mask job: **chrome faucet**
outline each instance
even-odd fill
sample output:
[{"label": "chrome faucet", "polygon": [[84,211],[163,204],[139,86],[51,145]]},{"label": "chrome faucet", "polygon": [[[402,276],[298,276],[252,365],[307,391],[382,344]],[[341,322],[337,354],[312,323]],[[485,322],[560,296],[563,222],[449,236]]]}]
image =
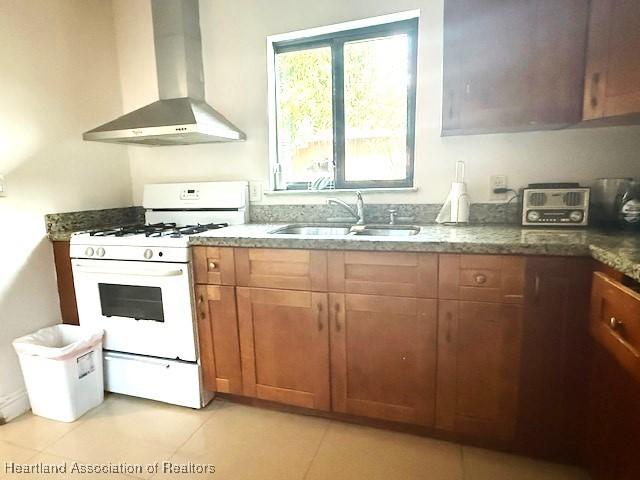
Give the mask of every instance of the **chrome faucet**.
[{"label": "chrome faucet", "polygon": [[356,224],[360,225],[364,224],[364,203],[362,195],[360,191],[357,191],[356,194],[357,199],[356,202],[356,208],[355,210],[349,205],[345,202],[337,198],[331,198],[327,199],[327,204],[339,206],[348,211],[350,215],[357,219]]}]

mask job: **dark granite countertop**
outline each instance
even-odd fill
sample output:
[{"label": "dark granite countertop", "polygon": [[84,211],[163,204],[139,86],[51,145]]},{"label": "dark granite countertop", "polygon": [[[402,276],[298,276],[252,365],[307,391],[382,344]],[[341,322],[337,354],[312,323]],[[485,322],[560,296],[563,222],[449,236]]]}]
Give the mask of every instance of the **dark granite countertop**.
[{"label": "dark granite countertop", "polygon": [[505,225],[446,226],[434,225],[423,226],[419,234],[402,238],[394,237],[289,235],[268,233],[281,225],[273,224],[245,224],[208,232],[191,237],[190,244],[197,245],[268,248],[294,248],[340,250],[400,251],[493,254],[550,255],[561,256],[590,256],[640,282],[640,234],[632,232],[604,231],[593,229],[542,229]]},{"label": "dark granite countertop", "polygon": [[[208,232],[191,237],[190,244],[214,246],[348,250],[431,252],[573,256],[590,256],[640,282],[640,233],[613,231],[609,232],[593,229],[548,229],[526,228],[514,225],[479,224],[467,226],[447,226],[431,224],[421,227],[421,232],[415,236],[399,237],[282,235],[269,233],[283,224],[251,223]],[[67,241],[73,232],[109,225],[118,225],[144,222],[144,210],[140,207],[110,209],[47,215],[46,220],[49,238],[53,241]]]}]

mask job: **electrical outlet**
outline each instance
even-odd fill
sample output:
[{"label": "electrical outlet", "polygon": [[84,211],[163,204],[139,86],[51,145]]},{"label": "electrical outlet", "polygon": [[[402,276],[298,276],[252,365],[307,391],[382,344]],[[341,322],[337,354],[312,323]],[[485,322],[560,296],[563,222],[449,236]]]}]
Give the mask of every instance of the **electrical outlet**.
[{"label": "electrical outlet", "polygon": [[249,186],[250,192],[250,201],[253,202],[258,202],[262,200],[262,183],[260,182],[250,182]]},{"label": "electrical outlet", "polygon": [[6,181],[4,177],[0,175],[0,197],[4,197],[7,196],[7,186]]},{"label": "electrical outlet", "polygon": [[489,186],[490,188],[489,193],[489,197],[490,201],[497,202],[505,202],[507,199],[507,193],[494,193],[494,189],[499,188],[507,188],[507,175],[491,175],[489,181]]}]

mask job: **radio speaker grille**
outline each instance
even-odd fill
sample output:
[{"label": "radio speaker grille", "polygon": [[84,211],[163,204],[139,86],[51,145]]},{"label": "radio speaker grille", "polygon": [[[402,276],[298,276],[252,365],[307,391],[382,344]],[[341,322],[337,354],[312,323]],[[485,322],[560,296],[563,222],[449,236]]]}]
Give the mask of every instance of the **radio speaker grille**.
[{"label": "radio speaker grille", "polygon": [[563,200],[565,205],[568,206],[577,206],[582,204],[582,193],[578,192],[567,192],[564,196]]},{"label": "radio speaker grille", "polygon": [[531,206],[543,206],[546,204],[547,200],[547,196],[545,193],[541,192],[533,192],[529,194],[529,202]]}]

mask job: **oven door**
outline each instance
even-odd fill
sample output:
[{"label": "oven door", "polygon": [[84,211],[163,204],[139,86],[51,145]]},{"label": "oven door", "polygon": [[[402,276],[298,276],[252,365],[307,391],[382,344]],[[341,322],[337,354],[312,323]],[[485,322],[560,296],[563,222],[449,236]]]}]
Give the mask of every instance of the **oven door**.
[{"label": "oven door", "polygon": [[190,361],[197,361],[197,354],[194,327],[189,263],[159,263],[128,261],[73,259],[72,263],[77,306],[81,325],[100,328],[105,330],[104,348],[108,350]]}]

